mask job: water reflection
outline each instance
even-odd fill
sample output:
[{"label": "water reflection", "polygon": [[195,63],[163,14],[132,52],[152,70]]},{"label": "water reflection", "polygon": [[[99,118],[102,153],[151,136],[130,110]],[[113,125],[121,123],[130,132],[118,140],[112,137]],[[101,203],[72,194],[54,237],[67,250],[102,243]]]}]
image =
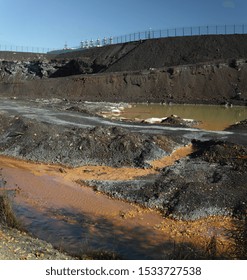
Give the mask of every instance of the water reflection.
[{"label": "water reflection", "polygon": [[119,116],[132,119],[137,118],[142,119],[146,119],[152,117],[162,118],[163,117],[167,117],[171,115],[177,115],[182,118],[190,119],[194,119],[202,122],[198,127],[210,130],[223,130],[230,125],[247,118],[247,107],[235,106],[231,108],[227,108],[223,106],[207,105],[172,105],[150,104],[135,104],[130,108],[126,108]]},{"label": "water reflection", "polygon": [[165,256],[164,251],[169,252],[173,247],[173,243],[166,240],[157,242],[156,238],[160,236],[150,229],[145,230],[138,224],[128,230],[124,224],[118,224],[104,216],[92,216],[87,213],[77,212],[76,209],[69,209],[65,208],[59,209],[47,209],[43,212],[27,205],[22,204],[21,206],[15,206],[15,213],[29,231],[34,235],[51,243],[56,247],[65,250],[70,253],[76,255],[81,255],[86,251],[95,251],[99,250],[116,252],[124,258],[127,259],[163,259]]}]

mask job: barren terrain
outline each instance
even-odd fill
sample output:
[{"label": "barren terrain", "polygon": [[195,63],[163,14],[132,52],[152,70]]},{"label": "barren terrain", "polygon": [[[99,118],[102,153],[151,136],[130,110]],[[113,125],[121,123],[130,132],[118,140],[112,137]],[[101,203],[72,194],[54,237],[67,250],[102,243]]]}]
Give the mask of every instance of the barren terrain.
[{"label": "barren terrain", "polygon": [[[115,235],[133,226],[136,232],[144,232],[146,226],[149,230],[141,241],[134,234],[124,240],[136,245],[135,252],[128,257],[156,258],[163,237],[168,250],[159,257],[165,258],[184,258],[171,249],[173,242],[194,253],[187,255],[191,258],[246,258],[246,238],[247,156],[246,119],[222,131],[208,131],[194,127],[178,117],[171,116],[158,124],[114,120],[103,117],[105,112],[128,106],[127,102],[153,102],[172,103],[221,104],[228,107],[247,104],[247,83],[245,78],[247,69],[247,35],[227,35],[223,36],[203,36],[157,39],[102,47],[58,55],[0,52],[0,145],[1,159],[1,189],[20,200],[24,209],[36,205],[33,211],[37,217],[51,221],[59,220],[66,227],[79,226],[90,236],[96,236],[97,243],[105,235],[110,241],[109,227]],[[117,211],[116,217],[98,217],[93,211],[90,219],[87,211],[79,201],[77,210],[67,207],[72,203],[74,190],[82,196],[86,189],[93,193],[116,200],[114,207],[129,207],[133,210]],[[54,184],[64,194],[70,201],[62,197],[64,205],[58,209],[53,205],[60,205],[59,195],[55,203],[52,185],[41,182],[52,177]],[[15,240],[16,236],[6,233],[6,225],[2,220],[1,233],[4,239]],[[0,248],[0,258],[15,258],[6,253],[9,247],[3,242]],[[51,258],[39,252],[30,254],[30,258]],[[140,217],[138,231],[134,224],[137,220],[127,220],[133,215]],[[118,242],[119,249],[126,259],[125,243]],[[161,221],[150,228],[149,220],[155,217]],[[50,205],[43,204],[46,198],[41,190],[46,188]],[[202,230],[206,227],[208,233],[205,244]],[[74,220],[75,212],[85,222]],[[157,239],[150,242],[150,237],[155,232]],[[141,254],[148,248],[150,252],[149,256]],[[197,231],[201,232],[200,238],[195,237]],[[210,235],[211,224],[214,229]],[[116,104],[101,103],[108,101]],[[38,164],[44,164],[43,170]],[[42,236],[47,239],[45,231]],[[25,163],[17,160],[30,161]]]}]

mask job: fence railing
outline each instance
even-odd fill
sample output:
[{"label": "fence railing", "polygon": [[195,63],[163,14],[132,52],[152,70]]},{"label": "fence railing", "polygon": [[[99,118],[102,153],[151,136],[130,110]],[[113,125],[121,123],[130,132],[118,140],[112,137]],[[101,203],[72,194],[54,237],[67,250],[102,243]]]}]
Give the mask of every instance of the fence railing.
[{"label": "fence railing", "polygon": [[51,51],[55,49],[54,48],[36,47],[24,46],[8,45],[4,44],[0,44],[0,51],[4,51],[19,52],[37,53],[46,53]]},{"label": "fence railing", "polygon": [[241,25],[216,25],[212,26],[210,25],[206,26],[188,27],[165,29],[154,30],[150,28],[151,29],[141,32],[137,32],[119,36],[104,37],[103,39],[89,40],[81,41],[81,45],[73,48],[77,49],[79,48],[83,48],[97,47],[106,45],[113,44],[123,43],[136,41],[150,39],[170,37],[186,36],[203,35],[218,35],[223,34],[221,35],[234,34],[247,34],[247,24],[243,24]]},{"label": "fence railing", "polygon": [[98,38],[95,40],[92,39],[90,40],[81,41],[79,46],[71,48],[67,47],[67,44],[64,49],[56,50],[53,48],[37,47],[19,46],[0,44],[0,51],[24,52],[37,53],[60,52],[64,52],[76,50],[81,49],[87,49],[93,47],[99,47],[107,45],[114,44],[124,43],[143,40],[160,38],[173,37],[185,36],[208,35],[247,34],[247,24],[236,24],[234,25],[212,25],[191,27],[187,27],[164,29],[160,29],[156,30],[150,29],[145,31],[132,33],[119,36],[104,37],[103,39]]}]

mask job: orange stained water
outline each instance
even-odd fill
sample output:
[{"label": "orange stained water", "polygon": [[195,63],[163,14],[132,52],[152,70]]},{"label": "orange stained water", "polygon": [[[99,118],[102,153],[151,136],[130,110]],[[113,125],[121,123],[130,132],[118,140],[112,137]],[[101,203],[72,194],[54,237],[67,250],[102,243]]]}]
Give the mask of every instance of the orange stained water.
[{"label": "orange stained water", "polygon": [[141,176],[157,173],[157,169],[171,164],[176,160],[190,153],[192,148],[188,146],[178,150],[168,157],[152,162],[153,168],[149,169],[125,168],[114,168],[103,166],[85,166],[73,169],[55,165],[38,164],[14,159],[2,156],[0,160],[1,174],[7,182],[5,189],[15,190],[15,197],[14,201],[18,216],[31,232],[41,238],[46,239],[57,246],[64,247],[74,253],[86,247],[115,250],[126,258],[152,258],[156,259],[165,258],[174,253],[174,244],[193,244],[193,247],[205,249],[213,236],[217,236],[217,249],[220,254],[229,249],[232,241],[226,238],[226,234],[232,227],[232,219],[219,217],[204,219],[194,222],[183,222],[170,219],[164,219],[160,213],[150,209],[145,209],[134,204],[112,199],[102,194],[94,192],[90,187],[80,186],[74,182],[79,179],[126,180]]}]

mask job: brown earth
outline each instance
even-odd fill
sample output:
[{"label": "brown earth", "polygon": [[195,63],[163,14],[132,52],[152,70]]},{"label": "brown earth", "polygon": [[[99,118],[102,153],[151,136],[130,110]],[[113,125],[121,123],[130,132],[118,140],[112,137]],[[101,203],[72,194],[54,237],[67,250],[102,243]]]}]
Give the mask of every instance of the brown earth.
[{"label": "brown earth", "polygon": [[[126,237],[126,230],[130,232],[128,236],[128,242],[132,242],[131,238],[142,239],[140,235],[140,228],[144,229],[143,249],[146,245],[148,250],[153,247],[154,252],[156,246],[164,245],[164,257],[176,259],[201,259],[208,258],[219,259],[240,258],[238,247],[242,241],[241,221],[227,217],[210,217],[193,221],[178,221],[163,217],[154,210],[144,208],[118,200],[112,200],[107,197],[94,192],[89,188],[72,183],[79,178],[99,178],[105,180],[119,180],[133,177],[156,173],[156,170],[140,170],[133,168],[127,168],[124,173],[122,168],[96,167],[90,166],[71,169],[55,165],[37,164],[6,157],[0,157],[2,169],[1,174],[7,182],[6,189],[15,188],[17,202],[28,201],[42,212],[49,207],[53,209],[53,216],[56,210],[67,206],[71,213],[55,213],[56,221],[66,221],[72,225],[78,223],[76,216],[72,215],[76,210],[80,213],[93,213],[93,218],[83,220],[83,229],[88,228],[91,237],[99,235],[103,239],[110,234],[104,225],[99,225],[100,221],[111,221],[112,227],[116,234],[115,239],[122,231]],[[26,234],[0,226],[0,259],[70,259],[70,257],[55,250],[48,244],[37,239],[31,238]],[[175,160],[186,155],[191,151],[191,147],[186,147],[178,150],[168,157],[152,163],[155,168],[173,164]],[[56,223],[57,231],[60,224]],[[90,258],[86,254],[84,258]],[[121,173],[120,177],[115,175]]]},{"label": "brown earth", "polygon": [[58,250],[54,249],[51,244],[36,238],[32,237],[26,233],[21,231],[3,226],[0,225],[0,240],[1,238],[0,247],[0,260],[70,260],[75,259],[70,256],[63,253]]},{"label": "brown earth", "polygon": [[[247,73],[247,35],[225,35],[223,36],[195,36],[191,37],[156,39],[108,46],[59,55],[46,55],[8,52],[0,52],[0,96],[14,97],[26,99],[34,98],[61,98],[72,100],[127,102],[201,103],[235,105],[247,105],[247,83],[245,78]],[[198,161],[193,162],[193,157],[176,163],[171,167],[167,167],[160,178],[153,186],[160,189],[165,185],[167,177],[165,171],[170,172],[170,180],[168,185],[172,182],[177,182],[183,188],[185,178],[189,179],[188,174],[192,174],[196,179],[215,184],[222,181],[222,190],[225,182],[229,178],[231,186],[234,188],[241,170],[241,187],[245,193],[244,185],[246,165],[246,150],[238,147],[236,154],[228,153],[233,157],[237,157],[236,161],[231,158],[226,160],[230,165],[221,165],[222,158],[218,164],[215,158],[215,153],[224,153],[226,147],[215,143],[212,148],[204,150],[202,154],[204,161],[201,165],[201,169],[197,172]],[[3,142],[3,150],[7,150],[5,145],[10,144],[11,152],[16,153],[17,144],[29,128],[36,128],[32,123],[28,123],[12,116],[13,123],[1,122],[1,127],[3,139],[8,141]],[[54,155],[61,150],[61,144],[68,144],[66,132],[59,128],[63,137],[56,147],[53,133],[50,129],[46,135],[51,135],[46,147],[32,139],[43,131],[34,131],[23,143],[27,143],[31,138],[36,148],[44,150],[51,144]],[[121,170],[115,173],[116,169],[93,167],[87,167],[83,170],[77,171],[83,173],[85,178],[92,176],[101,180],[112,174],[111,181],[120,178]],[[121,130],[114,131],[99,128],[91,130],[91,134],[98,137],[106,132],[128,137],[132,136]],[[150,170],[139,170],[142,177],[146,171],[156,176],[157,169],[163,168],[163,162],[158,160]],[[219,173],[225,172],[223,177],[211,176],[211,172],[213,168],[211,161],[217,166]],[[189,182],[188,205],[191,205],[191,196],[196,197],[193,184]],[[0,235],[14,244],[15,237],[1,229]],[[25,155],[31,153],[35,149],[27,144],[21,152]],[[241,197],[241,207],[234,207],[241,210],[241,215],[246,210],[244,196]],[[69,179],[68,172],[63,167],[59,167],[58,172]],[[246,237],[241,238],[239,243],[246,251]],[[246,234],[246,222],[241,228],[241,236]],[[145,198],[154,194],[150,187]],[[187,216],[188,208],[184,206],[182,214]],[[188,170],[183,179],[181,175],[186,166]],[[207,221],[197,225],[201,231]],[[79,130],[69,134],[77,138]],[[147,138],[146,144],[152,143],[153,139]],[[65,152],[74,150],[66,146]],[[3,252],[8,249],[3,242]],[[13,127],[10,134],[4,133]],[[198,227],[192,228],[193,232],[197,232]],[[214,235],[211,240],[215,248]],[[129,176],[137,175],[134,170]],[[176,204],[173,208],[180,214],[180,209],[175,209]],[[187,221],[185,227],[181,230],[186,232]],[[36,257],[34,248],[32,258]],[[172,226],[172,233],[177,234]],[[132,138],[134,145],[137,140]],[[205,216],[197,215],[198,219]],[[49,126],[42,123],[42,127]],[[107,154],[103,157],[108,160]],[[161,230],[166,228],[160,225]],[[232,149],[231,144],[227,150]],[[208,170],[208,175],[203,171]],[[227,225],[228,218],[224,221]],[[177,191],[175,184],[173,189]],[[145,194],[142,189],[140,193]]]},{"label": "brown earth", "polygon": [[[1,71],[0,94],[3,95],[23,97],[57,97],[78,100],[100,101],[153,102],[198,103],[207,103],[214,104],[229,103],[245,105],[247,98],[247,84],[245,79],[247,68],[246,64],[247,52],[247,35],[211,35],[209,36],[201,36],[155,39],[114,45],[57,55],[39,55],[19,53],[1,52],[2,64]],[[13,61],[14,65],[5,62]],[[16,61],[21,61],[17,66]]]}]

